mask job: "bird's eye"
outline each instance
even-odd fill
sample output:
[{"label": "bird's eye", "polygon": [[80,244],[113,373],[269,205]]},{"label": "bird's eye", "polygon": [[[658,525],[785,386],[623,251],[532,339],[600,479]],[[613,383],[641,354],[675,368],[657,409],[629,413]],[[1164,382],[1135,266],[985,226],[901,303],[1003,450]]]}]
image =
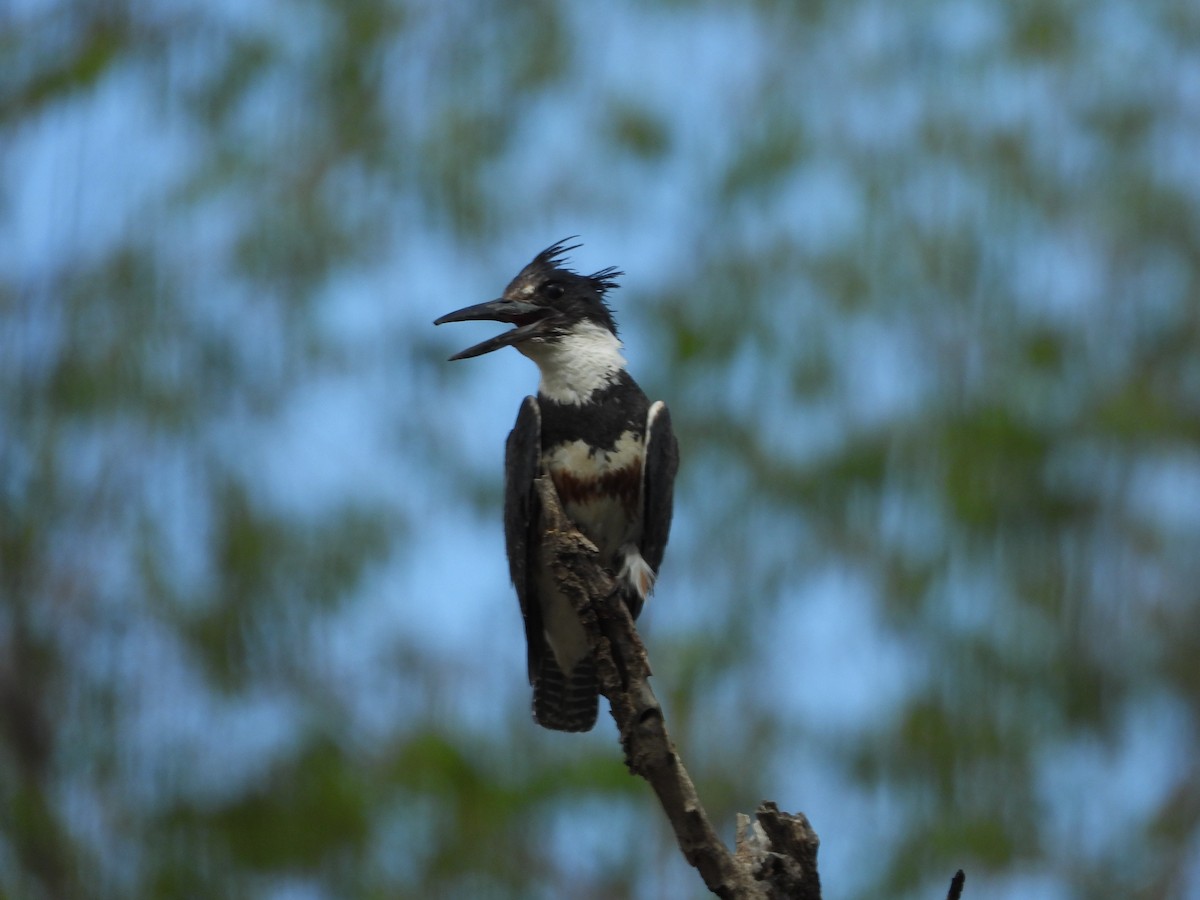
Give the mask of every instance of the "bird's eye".
[{"label": "bird's eye", "polygon": [[560,298],[564,294],[564,289],[562,283],[551,281],[543,285],[542,292],[546,297],[552,300]]}]

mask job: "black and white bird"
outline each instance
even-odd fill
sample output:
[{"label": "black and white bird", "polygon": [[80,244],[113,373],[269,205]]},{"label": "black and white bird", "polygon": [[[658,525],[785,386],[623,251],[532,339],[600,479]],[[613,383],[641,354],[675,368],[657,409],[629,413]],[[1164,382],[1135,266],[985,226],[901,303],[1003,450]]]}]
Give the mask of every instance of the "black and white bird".
[{"label": "black and white bird", "polygon": [[662,401],[651,403],[627,371],[613,315],[605,300],[621,273],[612,268],[583,276],[567,268],[565,254],[579,246],[560,241],[538,254],[509,284],[500,298],[443,315],[434,324],[489,319],[517,327],[456,354],[452,360],[474,357],[511,345],[538,365],[541,377],[537,397],[526,396],[506,445],[504,526],[510,573],[524,617],[535,722],[549,729],[586,732],[595,725],[598,706],[597,676],[582,624],[548,568],[540,563],[541,515],[533,480],[544,470],[551,477],[566,515],[598,548],[618,582],[624,602],[636,619],[653,587],[669,536],[678,453],[667,407]]}]

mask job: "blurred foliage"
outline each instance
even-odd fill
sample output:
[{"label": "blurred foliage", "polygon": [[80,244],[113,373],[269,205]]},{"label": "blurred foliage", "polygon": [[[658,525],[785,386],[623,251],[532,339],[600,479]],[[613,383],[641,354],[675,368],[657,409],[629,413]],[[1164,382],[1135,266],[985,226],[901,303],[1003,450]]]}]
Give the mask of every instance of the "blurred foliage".
[{"label": "blurred foliage", "polygon": [[[17,238],[0,253],[0,895],[38,897],[361,896],[689,896],[697,886],[644,787],[626,776],[606,724],[569,743],[529,725],[524,697],[482,727],[468,698],[494,675],[473,653],[429,648],[393,620],[367,629],[388,648],[375,656],[344,636],[394,571],[410,566],[432,511],[418,499],[425,483],[495,519],[496,467],[477,471],[443,412],[466,405],[473,375],[445,374],[439,343],[380,311],[422,293],[422,326],[475,279],[502,282],[525,254],[571,231],[618,235],[634,272],[618,299],[624,330],[656,350],[634,361],[642,382],[670,401],[686,459],[679,487],[681,520],[653,616],[646,620],[661,696],[709,811],[725,832],[764,796],[815,822],[829,894],[938,897],[956,867],[969,871],[968,893],[1046,879],[1058,896],[1184,897],[1200,888],[1200,181],[1189,155],[1199,139],[1200,14],[1186,3],[665,4],[616,12],[562,2],[462,4],[305,0],[261,13],[199,4],[28,3],[0,15],[0,223]],[[337,380],[384,386],[363,409],[396,462],[364,492],[313,483],[314,454],[338,473],[360,457],[304,415],[309,393]],[[804,608],[831,573],[867,584],[875,641],[830,648],[833,672],[816,671]],[[369,340],[330,327],[331,298],[375,277],[397,287],[383,300]],[[820,719],[795,697],[836,696],[860,678],[878,701],[852,722]],[[388,262],[454,246],[457,267],[418,284]],[[408,626],[453,597],[392,597]],[[904,651],[902,675],[880,659]]]}]

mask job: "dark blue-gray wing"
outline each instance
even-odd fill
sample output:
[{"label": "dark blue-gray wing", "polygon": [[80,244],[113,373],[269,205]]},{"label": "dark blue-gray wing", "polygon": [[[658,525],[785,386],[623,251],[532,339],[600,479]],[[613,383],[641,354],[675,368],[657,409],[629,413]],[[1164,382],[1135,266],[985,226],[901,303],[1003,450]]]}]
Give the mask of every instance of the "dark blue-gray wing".
[{"label": "dark blue-gray wing", "polygon": [[516,423],[507,440],[505,463],[505,538],[511,578],[519,598],[526,633],[528,677],[533,689],[533,714],[536,722],[546,728],[564,731],[588,731],[594,726],[598,710],[598,689],[594,664],[590,657],[580,661],[570,673],[561,672],[545,637],[541,601],[537,594],[536,566],[540,528],[540,503],[534,483],[540,471],[541,443],[541,416],[537,400],[531,396],[523,401]]},{"label": "dark blue-gray wing", "polygon": [[523,401],[515,424],[506,442],[504,523],[506,547],[511,579],[519,599],[526,632],[529,680],[533,682],[539,670],[545,645],[540,605],[534,593],[534,563],[540,507],[534,484],[540,468],[541,415],[536,398],[528,395]]},{"label": "dark blue-gray wing", "polygon": [[668,540],[673,510],[673,487],[679,461],[677,441],[673,432],[669,412],[664,402],[658,401],[650,406],[647,421],[645,462],[643,472],[643,531],[640,549],[643,558],[657,574],[663,558]]}]

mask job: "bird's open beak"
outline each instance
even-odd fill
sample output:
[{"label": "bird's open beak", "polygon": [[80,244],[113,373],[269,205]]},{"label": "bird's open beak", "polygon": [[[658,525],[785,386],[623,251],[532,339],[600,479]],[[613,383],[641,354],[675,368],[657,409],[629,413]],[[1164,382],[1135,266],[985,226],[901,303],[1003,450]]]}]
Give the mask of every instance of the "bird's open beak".
[{"label": "bird's open beak", "polygon": [[463,321],[486,320],[514,324],[518,327],[470,347],[450,357],[450,361],[475,357],[522,341],[535,336],[543,331],[551,310],[522,301],[498,299],[467,307],[447,314],[435,320],[434,325]]}]

